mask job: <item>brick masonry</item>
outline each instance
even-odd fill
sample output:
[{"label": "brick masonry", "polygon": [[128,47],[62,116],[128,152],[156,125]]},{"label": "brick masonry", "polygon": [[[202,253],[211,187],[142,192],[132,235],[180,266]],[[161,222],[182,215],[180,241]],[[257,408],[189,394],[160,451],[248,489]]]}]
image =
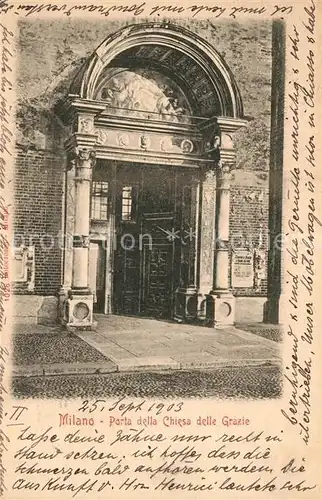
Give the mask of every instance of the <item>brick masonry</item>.
[{"label": "brick masonry", "polygon": [[[42,295],[54,295],[58,290],[61,283],[61,249],[59,243],[59,235],[62,225],[62,206],[64,161],[58,152],[33,150],[17,147],[15,163],[15,214],[13,228],[15,243],[18,246],[23,243],[29,246],[35,245],[35,287],[32,293]],[[15,284],[15,293],[28,293],[24,284]]]},{"label": "brick masonry", "polygon": [[[35,255],[36,269],[34,294],[52,295],[57,292],[61,283],[61,268],[62,254],[57,241],[57,236],[62,226],[62,204],[64,160],[62,144],[65,137],[65,130],[53,112],[56,101],[66,94],[73,77],[84,61],[107,36],[130,22],[120,21],[108,22],[104,19],[95,21],[68,19],[61,21],[24,20],[20,22],[19,53],[17,85],[18,104],[17,117],[17,148],[15,172],[16,193],[14,230],[17,238],[35,236]],[[257,244],[261,223],[262,227],[263,247],[267,249],[268,213],[268,170],[270,113],[271,103],[271,23],[267,21],[249,21],[241,23],[234,22],[175,20],[175,22],[197,33],[213,45],[225,59],[236,79],[242,96],[245,116],[254,119],[249,128],[236,137],[237,163],[236,170],[233,174],[230,225],[233,244],[241,237]],[[266,280],[262,280],[258,289],[250,288],[233,290],[239,296],[264,296],[266,292]],[[46,234],[50,248],[41,248],[39,238],[46,242]],[[17,286],[16,293],[25,293],[24,287]],[[132,19],[130,23],[148,21],[144,19]]]},{"label": "brick masonry", "polygon": [[[231,194],[230,231],[230,235],[231,239],[230,244],[231,249],[230,254],[230,261],[231,263],[232,250],[240,248],[249,248],[254,250],[260,245],[261,250],[265,251],[265,268],[267,274],[268,224],[268,206],[269,208],[268,196],[267,173],[241,170],[233,174]],[[265,296],[267,292],[267,279],[262,279],[258,287],[242,288],[232,288],[234,294],[238,296]],[[231,273],[230,280],[232,280]],[[262,239],[261,245],[260,238]]]}]

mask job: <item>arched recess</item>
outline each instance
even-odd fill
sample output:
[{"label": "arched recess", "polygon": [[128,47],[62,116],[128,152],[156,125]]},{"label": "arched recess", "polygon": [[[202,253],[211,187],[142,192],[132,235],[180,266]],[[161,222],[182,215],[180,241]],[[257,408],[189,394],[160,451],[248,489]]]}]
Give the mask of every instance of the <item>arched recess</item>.
[{"label": "arched recess", "polygon": [[[177,82],[192,98],[196,104],[194,113],[207,118],[218,116],[236,118],[243,118],[243,109],[241,97],[234,77],[222,57],[208,42],[186,29],[172,24],[166,24],[149,23],[127,26],[109,36],[95,51],[82,68],[74,80],[70,88],[70,93],[83,99],[93,101],[98,100],[97,91],[102,76],[107,67],[123,60],[140,65],[140,60],[168,75],[177,76]],[[142,57],[138,51],[146,49],[146,54]]]},{"label": "arched recess", "polygon": [[[232,137],[235,131],[244,124],[242,100],[234,77],[219,53],[206,41],[184,28],[170,24],[147,23],[128,26],[109,36],[89,58],[73,81],[62,112],[69,121],[71,134],[64,145],[72,167],[69,180],[76,197],[66,203],[74,217],[65,218],[73,234],[73,251],[65,258],[64,285],[70,295],[67,323],[73,326],[92,322],[93,296],[88,276],[90,234],[109,239],[106,273],[104,312],[128,313],[125,304],[136,304],[136,313],[143,310],[150,315],[149,302],[164,307],[167,316],[186,320],[195,319],[200,314],[205,321],[204,310],[197,305],[200,296],[206,305],[206,318],[212,324],[218,323],[232,324],[234,315],[234,299],[229,290],[229,212],[230,170],[236,161]],[[122,238],[126,231],[133,232],[134,227],[143,234],[158,234],[158,243],[149,257],[141,255],[140,250],[129,268],[140,270],[128,286],[124,276],[128,275],[126,254],[114,254],[115,237]],[[103,230],[91,213],[91,183],[97,171],[94,159],[105,162],[104,179],[94,181],[108,183],[110,202],[109,218]],[[122,92],[132,95],[131,70],[136,74],[132,78],[146,78],[155,89],[150,88],[157,104],[154,109],[141,109],[140,99],[127,105],[112,104]],[[188,226],[196,238],[170,249],[165,234],[177,227],[185,236]],[[156,252],[164,252],[166,257],[156,258],[157,263],[167,262],[164,271],[173,277],[173,282],[157,273],[152,275],[152,267],[142,268]],[[136,206],[138,188],[141,192],[138,217],[122,214],[123,206]],[[89,313],[84,320],[79,318],[84,312],[85,295]],[[170,83],[180,99],[168,98],[168,92],[172,91]],[[149,288],[153,276],[160,276],[160,282]],[[120,85],[125,72],[128,85]],[[110,305],[118,301],[124,305],[114,308]],[[164,290],[163,283],[170,283],[171,289]],[[115,286],[116,280],[124,285],[124,289]],[[131,290],[132,282],[137,285],[135,291]],[[181,108],[181,97],[187,108]],[[125,221],[130,221],[131,231],[127,227]],[[137,94],[145,90],[143,83]],[[113,272],[117,268],[123,275]],[[130,190],[123,193],[123,186]],[[135,301],[131,293],[136,293]]]}]

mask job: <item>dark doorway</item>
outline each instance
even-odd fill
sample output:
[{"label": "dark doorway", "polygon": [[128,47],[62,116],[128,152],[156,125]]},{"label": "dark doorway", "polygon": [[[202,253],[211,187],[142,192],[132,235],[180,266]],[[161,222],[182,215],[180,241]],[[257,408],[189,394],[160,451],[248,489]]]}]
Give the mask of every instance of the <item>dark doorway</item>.
[{"label": "dark doorway", "polygon": [[180,282],[180,262],[181,242],[180,238],[181,216],[181,201],[183,176],[180,171],[168,167],[132,165],[127,167],[118,167],[117,173],[116,212],[116,219],[117,245],[115,253],[114,282],[114,311],[119,314],[140,315],[168,319],[173,316],[174,300],[174,293]]}]

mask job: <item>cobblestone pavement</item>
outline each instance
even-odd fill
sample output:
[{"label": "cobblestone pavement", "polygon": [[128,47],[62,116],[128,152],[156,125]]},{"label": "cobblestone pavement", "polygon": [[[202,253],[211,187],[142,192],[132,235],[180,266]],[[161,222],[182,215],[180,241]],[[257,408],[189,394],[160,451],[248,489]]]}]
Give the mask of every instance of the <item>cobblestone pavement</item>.
[{"label": "cobblestone pavement", "polygon": [[64,332],[54,330],[54,332],[39,333],[31,334],[17,334],[13,336],[13,355],[12,359],[14,364],[21,365],[34,365],[44,363],[58,363],[63,362],[67,363],[106,362],[107,358],[98,351],[76,336],[72,335],[68,335]]},{"label": "cobblestone pavement", "polygon": [[126,396],[131,397],[152,397],[163,398],[180,397],[235,399],[255,399],[278,398],[281,393],[281,372],[279,366],[266,366],[223,368],[219,369],[145,373],[113,373],[105,375],[85,375],[19,378],[13,379],[12,391],[15,398],[82,398]]},{"label": "cobblestone pavement", "polygon": [[236,328],[247,331],[267,339],[277,342],[282,342],[283,338],[283,327],[280,325],[276,325],[261,323],[254,323],[250,324],[235,324]]}]

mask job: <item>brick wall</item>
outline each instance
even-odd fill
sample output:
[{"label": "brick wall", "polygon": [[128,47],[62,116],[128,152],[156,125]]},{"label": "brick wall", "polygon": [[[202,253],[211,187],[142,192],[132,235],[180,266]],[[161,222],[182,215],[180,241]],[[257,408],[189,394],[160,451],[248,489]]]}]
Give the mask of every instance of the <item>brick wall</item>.
[{"label": "brick wall", "polygon": [[[61,251],[59,243],[59,231],[61,231],[63,180],[64,161],[58,152],[33,150],[22,148],[18,146],[16,150],[15,167],[15,214],[13,225],[15,244],[19,246],[23,242],[28,246],[35,245],[35,285],[33,293],[43,295],[52,295],[57,292],[61,283]],[[15,293],[28,293],[25,285],[15,284]]]},{"label": "brick wall", "polygon": [[[265,251],[265,274],[267,274],[268,225],[268,208],[269,206],[268,193],[267,173],[263,172],[250,171],[244,170],[236,170],[232,175],[231,200],[230,223],[230,233],[231,237],[230,246],[230,264],[232,259],[232,252],[237,249],[243,249],[247,248],[253,250],[260,247],[261,251]],[[258,287],[240,288],[232,288],[234,294],[238,296],[265,296],[267,292],[267,279],[262,279]],[[230,265],[230,280],[232,283],[231,269]]]}]

